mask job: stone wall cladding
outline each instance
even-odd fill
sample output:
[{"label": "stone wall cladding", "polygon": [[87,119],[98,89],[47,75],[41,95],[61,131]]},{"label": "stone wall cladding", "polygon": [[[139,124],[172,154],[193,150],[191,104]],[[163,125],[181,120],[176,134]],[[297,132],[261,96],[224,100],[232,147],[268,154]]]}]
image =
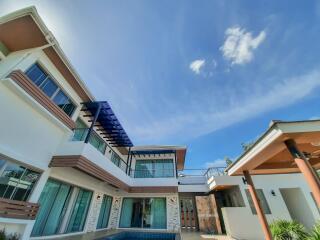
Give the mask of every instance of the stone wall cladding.
[{"label": "stone wall cladding", "polygon": [[96,230],[96,227],[99,215],[102,202],[103,198],[103,193],[99,192],[95,192],[94,195],[92,202],[92,206],[90,211],[88,215],[87,225],[86,228],[87,232],[91,232]]},{"label": "stone wall cladding", "polygon": [[168,196],[166,197],[167,203],[167,230],[171,231],[178,232],[180,228],[180,219],[179,200],[178,195],[171,195],[173,196]]},{"label": "stone wall cladding", "polygon": [[109,224],[109,228],[111,228],[113,229],[118,227],[118,221],[120,217],[120,211],[121,207],[122,197],[115,197],[117,196],[113,197],[113,201],[110,215]]}]

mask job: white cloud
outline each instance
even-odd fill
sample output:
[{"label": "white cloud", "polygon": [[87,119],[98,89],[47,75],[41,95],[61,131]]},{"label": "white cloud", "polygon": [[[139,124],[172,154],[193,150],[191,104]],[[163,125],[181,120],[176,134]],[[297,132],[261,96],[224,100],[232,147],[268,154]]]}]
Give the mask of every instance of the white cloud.
[{"label": "white cloud", "polygon": [[314,70],[300,76],[284,79],[278,79],[275,84],[261,90],[253,89],[250,95],[240,97],[236,96],[229,96],[233,103],[231,106],[225,106],[219,110],[209,109],[212,99],[207,100],[209,103],[198,104],[198,108],[175,114],[160,119],[156,119],[147,125],[136,125],[131,129],[133,134],[144,142],[153,141],[155,137],[160,141],[174,136],[177,139],[183,139],[194,138],[218,130],[236,123],[256,116],[265,112],[287,106],[300,100],[312,93],[315,89],[320,87],[320,71]]},{"label": "white cloud", "polygon": [[319,120],[320,118],[320,116],[312,116],[312,117],[308,119],[310,120]]},{"label": "white cloud", "polygon": [[226,167],[226,163],[224,159],[217,159],[215,160],[206,162],[204,165],[205,168],[218,167]]},{"label": "white cloud", "polygon": [[205,60],[203,59],[197,59],[190,63],[189,68],[194,72],[197,74],[200,74],[201,69],[203,68],[205,64]]},{"label": "white cloud", "polygon": [[225,31],[226,39],[224,43],[220,48],[223,54],[224,58],[231,61],[231,64],[244,64],[250,62],[253,58],[253,52],[264,40],[266,36],[266,31],[261,31],[258,36],[254,37],[253,38],[252,33],[238,27],[229,28]]}]

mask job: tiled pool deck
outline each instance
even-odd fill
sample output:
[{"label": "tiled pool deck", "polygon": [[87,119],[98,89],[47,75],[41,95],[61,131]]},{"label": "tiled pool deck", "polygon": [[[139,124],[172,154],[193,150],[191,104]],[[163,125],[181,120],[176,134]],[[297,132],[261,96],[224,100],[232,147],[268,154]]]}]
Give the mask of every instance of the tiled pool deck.
[{"label": "tiled pool deck", "polygon": [[216,235],[208,234],[197,232],[182,231],[181,235],[181,239],[184,240],[205,240],[203,239],[212,240],[233,240],[233,239],[225,235]]}]

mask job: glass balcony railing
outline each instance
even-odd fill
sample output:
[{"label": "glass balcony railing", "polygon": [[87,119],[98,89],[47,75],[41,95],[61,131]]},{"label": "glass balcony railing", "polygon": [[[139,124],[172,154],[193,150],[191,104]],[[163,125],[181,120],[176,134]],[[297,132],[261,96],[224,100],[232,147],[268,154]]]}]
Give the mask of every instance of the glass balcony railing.
[{"label": "glass balcony railing", "polygon": [[175,169],[131,169],[130,174],[131,177],[138,178],[170,178],[175,177],[174,170]]},{"label": "glass balcony railing", "polygon": [[[88,142],[99,151],[103,154],[105,154],[106,149],[107,145],[106,143],[96,132],[92,131]],[[87,135],[89,130],[88,128],[77,128],[75,129],[74,130],[74,134],[72,140],[73,141],[85,141]]]},{"label": "glass balcony railing", "polygon": [[[89,139],[88,142],[89,143],[104,155],[106,154],[107,145],[111,156],[111,162],[112,162],[123,171],[127,173],[128,166],[127,168],[127,163],[115,152],[113,150],[106,142],[103,138],[102,138],[94,131],[92,131]],[[86,138],[89,130],[89,128],[76,128],[75,130],[74,128],[74,133],[72,139],[72,141],[85,141]]]},{"label": "glass balcony railing", "polygon": [[211,177],[221,176],[226,175],[225,168],[226,167],[210,167],[212,168],[208,168],[207,172],[205,174],[208,180]]}]

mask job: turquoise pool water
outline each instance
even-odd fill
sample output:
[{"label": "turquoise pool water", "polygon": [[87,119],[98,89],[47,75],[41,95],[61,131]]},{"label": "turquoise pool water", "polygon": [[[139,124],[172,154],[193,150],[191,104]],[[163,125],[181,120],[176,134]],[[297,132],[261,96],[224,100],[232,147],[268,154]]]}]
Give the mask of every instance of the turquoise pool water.
[{"label": "turquoise pool water", "polygon": [[176,234],[172,233],[164,233],[144,232],[131,232],[127,231],[129,232],[123,232],[108,236],[103,238],[99,238],[98,240],[175,240],[176,238]]}]

